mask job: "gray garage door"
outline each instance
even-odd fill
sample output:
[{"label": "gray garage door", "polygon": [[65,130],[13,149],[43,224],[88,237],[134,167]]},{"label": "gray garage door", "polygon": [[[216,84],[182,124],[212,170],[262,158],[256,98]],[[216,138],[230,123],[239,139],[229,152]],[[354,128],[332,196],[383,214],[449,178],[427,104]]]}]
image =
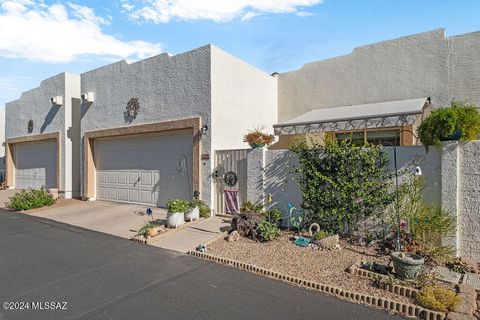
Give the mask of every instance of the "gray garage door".
[{"label": "gray garage door", "polygon": [[43,187],[50,188],[57,188],[57,146],[55,140],[49,140],[48,141],[21,143],[15,144],[14,149],[15,173],[15,187],[19,189],[39,189]]},{"label": "gray garage door", "polygon": [[164,207],[168,199],[175,198],[187,199],[191,198],[192,174],[192,132],[182,132],[173,134],[137,135],[95,139],[96,186],[98,199],[125,202],[139,203]]}]

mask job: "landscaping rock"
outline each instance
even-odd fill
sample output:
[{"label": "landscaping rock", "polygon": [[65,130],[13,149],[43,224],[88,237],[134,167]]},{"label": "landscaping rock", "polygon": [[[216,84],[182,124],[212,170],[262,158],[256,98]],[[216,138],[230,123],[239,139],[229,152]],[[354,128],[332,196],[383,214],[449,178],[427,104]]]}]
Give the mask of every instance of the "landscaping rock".
[{"label": "landscaping rock", "polygon": [[458,286],[458,292],[459,290],[458,296],[460,297],[461,301],[454,311],[460,313],[466,314],[469,315],[473,315],[476,310],[477,306],[477,294],[476,290],[469,286],[464,284],[462,284]]},{"label": "landscaping rock", "polygon": [[470,272],[473,273],[479,273],[479,270],[477,262],[471,258],[466,256],[463,256],[458,259],[461,261],[461,262],[470,268]]},{"label": "landscaping rock", "polygon": [[477,318],[472,315],[469,315],[456,312],[451,312],[447,314],[446,320],[476,320]]},{"label": "landscaping rock", "polygon": [[335,236],[329,236],[319,240],[316,240],[316,245],[323,249],[331,250],[336,249],[341,249],[339,242],[339,236],[337,235],[333,235]]},{"label": "landscaping rock", "polygon": [[235,230],[231,232],[228,236],[227,241],[232,242],[236,241],[240,239],[240,235],[238,231]]},{"label": "landscaping rock", "polygon": [[237,216],[235,216],[232,220],[231,226],[234,231],[236,230],[240,236],[250,238],[254,240],[258,240],[257,227],[258,223],[261,219],[257,214],[249,213],[244,213]]}]

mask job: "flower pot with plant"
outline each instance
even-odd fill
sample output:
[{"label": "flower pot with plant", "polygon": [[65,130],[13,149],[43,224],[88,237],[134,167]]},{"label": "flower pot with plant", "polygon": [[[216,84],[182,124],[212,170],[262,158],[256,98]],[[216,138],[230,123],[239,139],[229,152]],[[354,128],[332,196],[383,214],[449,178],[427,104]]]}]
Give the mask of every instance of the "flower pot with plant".
[{"label": "flower pot with plant", "polygon": [[200,216],[200,208],[205,205],[202,200],[196,199],[192,199],[188,204],[188,208],[186,212],[185,213],[185,220],[188,221],[192,221],[198,219]]},{"label": "flower pot with plant", "polygon": [[153,237],[157,235],[158,234],[158,230],[156,225],[154,223],[150,222],[146,222],[137,232],[136,236],[142,236],[146,238],[149,237]]},{"label": "flower pot with plant", "polygon": [[176,199],[170,199],[172,200],[168,200],[167,205],[168,210],[167,215],[167,227],[172,228],[176,228],[181,225],[184,224],[185,216],[185,212],[187,211],[188,207],[188,203],[186,200]]},{"label": "flower pot with plant", "polygon": [[468,105],[460,102],[455,101],[452,102],[450,107],[436,109],[425,119],[422,122],[418,129],[420,139],[423,145],[428,149],[429,146],[437,146],[441,144],[441,141],[460,140],[467,141],[474,140],[478,138],[480,134],[480,113],[477,107],[472,105]]},{"label": "flower pot with plant", "polygon": [[260,127],[253,130],[249,131],[244,137],[243,141],[247,143],[253,148],[259,148],[263,147],[272,143],[274,139],[274,136],[270,134],[263,132],[263,127]]}]

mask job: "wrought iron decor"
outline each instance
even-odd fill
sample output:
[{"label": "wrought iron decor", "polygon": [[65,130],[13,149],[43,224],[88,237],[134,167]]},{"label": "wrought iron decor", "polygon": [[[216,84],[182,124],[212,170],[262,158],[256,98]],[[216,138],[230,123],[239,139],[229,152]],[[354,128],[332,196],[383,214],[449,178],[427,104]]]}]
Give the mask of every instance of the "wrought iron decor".
[{"label": "wrought iron decor", "polygon": [[125,122],[130,123],[135,119],[139,111],[140,107],[138,97],[132,97],[128,102],[124,114]]},{"label": "wrought iron decor", "polygon": [[224,176],[224,181],[226,185],[230,187],[234,187],[237,183],[238,182],[238,178],[235,172],[231,171],[228,171]]},{"label": "wrought iron decor", "polygon": [[27,127],[27,131],[28,133],[32,133],[33,132],[33,128],[34,124],[32,119],[31,118],[28,122]]}]

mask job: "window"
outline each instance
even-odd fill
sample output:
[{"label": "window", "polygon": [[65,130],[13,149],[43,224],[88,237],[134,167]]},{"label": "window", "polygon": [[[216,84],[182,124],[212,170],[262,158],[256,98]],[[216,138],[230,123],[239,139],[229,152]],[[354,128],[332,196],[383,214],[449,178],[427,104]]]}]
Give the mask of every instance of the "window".
[{"label": "window", "polygon": [[368,143],[376,145],[393,146],[393,145],[400,146],[400,134],[399,136],[400,129],[393,129],[389,130],[364,130],[360,131],[346,132],[334,133],[336,140],[343,140],[350,139],[354,144],[361,145]]}]

